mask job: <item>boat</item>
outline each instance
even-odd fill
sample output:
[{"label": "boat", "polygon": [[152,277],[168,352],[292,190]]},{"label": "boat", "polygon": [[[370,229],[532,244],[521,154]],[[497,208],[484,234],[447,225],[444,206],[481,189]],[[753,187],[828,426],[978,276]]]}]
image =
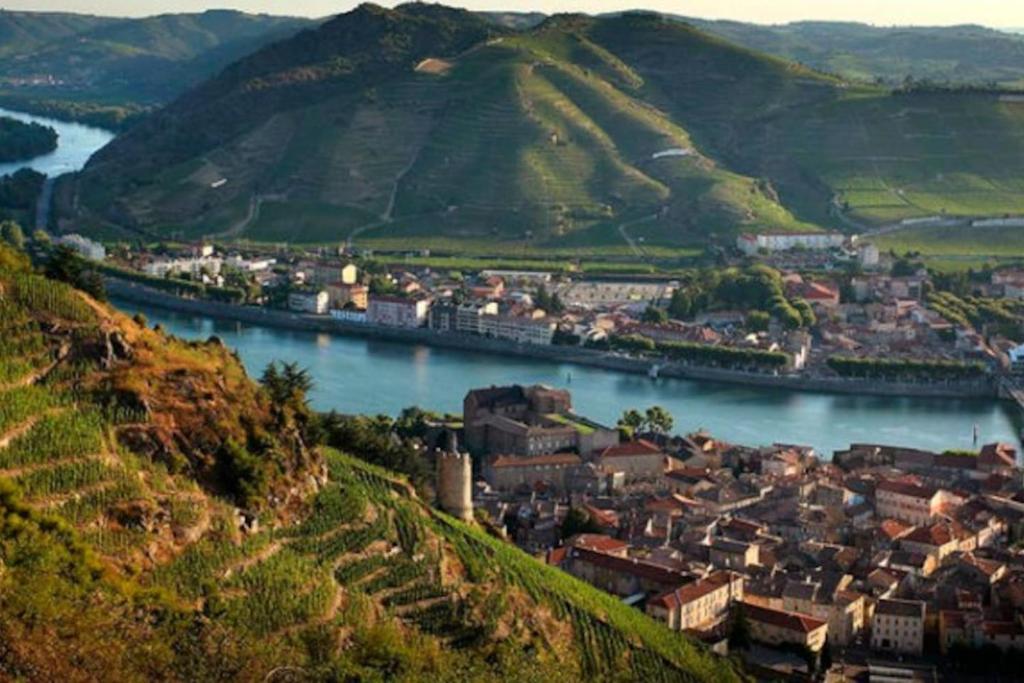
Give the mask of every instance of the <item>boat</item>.
[{"label": "boat", "polygon": [[660,372],[660,366],[657,364],[652,364],[648,371],[649,378],[654,379],[658,379]]}]

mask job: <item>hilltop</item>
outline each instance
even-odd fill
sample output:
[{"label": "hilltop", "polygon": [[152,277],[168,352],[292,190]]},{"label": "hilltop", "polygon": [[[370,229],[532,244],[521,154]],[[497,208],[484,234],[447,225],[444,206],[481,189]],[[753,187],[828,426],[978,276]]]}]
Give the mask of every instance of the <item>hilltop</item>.
[{"label": "hilltop", "polygon": [[[7,102],[34,112],[110,125],[117,120],[111,117],[115,108],[128,112],[166,103],[184,91],[217,73],[224,67],[267,44],[286,37],[316,22],[298,18],[246,14],[238,11],[212,10],[196,14],[170,14],[130,19],[27,12],[0,12],[0,95]],[[96,116],[96,110],[106,113],[107,119]]]},{"label": "hilltop", "polygon": [[151,116],[96,155],[79,178],[58,193],[66,215],[100,234],[163,237],[223,236],[273,241],[440,245],[455,249],[485,243],[493,249],[583,248],[622,252],[639,241],[666,246],[698,246],[729,241],[741,231],[853,229],[937,213],[984,215],[1024,212],[1018,163],[1024,142],[1016,132],[1024,105],[988,93],[906,92],[856,84],[730,43],[688,24],[641,12],[607,17],[557,16],[515,31],[468,12],[437,6],[405,5],[393,10],[366,5],[244,58]]},{"label": "hilltop", "polygon": [[587,680],[740,681],[731,664],[610,597],[427,505],[404,478],[333,450],[317,447],[298,385],[282,400],[248,378],[238,360],[214,338],[204,343],[183,342],[113,310],[65,284],[32,273],[23,259],[0,245],[0,640],[0,678],[24,680],[306,680]]}]

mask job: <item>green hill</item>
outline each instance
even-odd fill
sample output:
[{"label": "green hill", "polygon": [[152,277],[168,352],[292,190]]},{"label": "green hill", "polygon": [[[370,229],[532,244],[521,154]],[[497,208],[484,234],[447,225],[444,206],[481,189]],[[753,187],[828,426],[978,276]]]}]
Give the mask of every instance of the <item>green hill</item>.
[{"label": "green hill", "polygon": [[780,25],[767,25],[685,18],[687,22],[739,44],[848,78],[869,81],[880,80],[900,85],[906,78],[944,83],[998,83],[1016,86],[1024,83],[1024,36],[973,25],[938,27],[917,26],[881,27],[849,22],[797,22]]},{"label": "green hill", "polygon": [[624,252],[639,243],[679,247],[730,241],[739,231],[849,228],[938,213],[985,215],[1022,212],[1020,104],[982,93],[893,92],[849,82],[727,42],[686,24],[642,12],[602,18],[557,15],[527,30],[512,31],[469,13],[436,6],[406,5],[392,11],[368,5],[242,59],[101,150],[78,179],[60,192],[65,214],[103,234],[140,234],[150,237],[240,236],[267,241],[335,242],[353,238],[363,243],[534,250],[562,247]]},{"label": "green hill", "polygon": [[[0,15],[0,35],[10,34],[13,41],[0,48],[0,83],[18,84],[4,92],[6,96],[30,101],[56,99],[140,106],[164,103],[188,88],[215,74],[225,66],[269,43],[290,35],[315,22],[296,18],[246,14],[234,11],[212,10],[198,14],[169,14],[136,19],[95,19],[87,16],[5,12]],[[39,82],[44,77],[52,77],[56,83]]]},{"label": "green hill", "polygon": [[218,342],[188,343],[147,328],[63,285],[32,273],[0,245],[0,601],[0,678],[7,680],[117,681],[270,680],[509,681],[579,680],[740,681],[730,663],[618,601],[501,541],[432,509],[403,478],[336,451],[314,447],[307,427],[310,414],[299,398],[277,401],[247,377],[238,360]]}]

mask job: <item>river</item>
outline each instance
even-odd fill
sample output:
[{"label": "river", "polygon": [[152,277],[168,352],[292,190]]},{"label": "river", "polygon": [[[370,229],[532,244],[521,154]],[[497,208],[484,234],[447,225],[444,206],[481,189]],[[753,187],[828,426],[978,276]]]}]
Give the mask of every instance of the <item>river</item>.
[{"label": "river", "polygon": [[673,413],[677,432],[704,428],[721,438],[749,446],[776,442],[808,444],[826,456],[855,442],[881,443],[939,450],[972,448],[972,426],[978,425],[981,443],[1000,440],[1018,443],[1019,420],[1011,405],[990,401],[872,397],[796,392],[721,384],[662,379],[654,381],[642,376],[582,366],[334,335],[292,331],[188,315],[126,302],[120,307],[127,312],[142,311],[150,321],[185,339],[205,339],[214,333],[237,352],[254,377],[272,360],[294,361],[309,369],[316,383],[311,399],[317,409],[356,413],[392,415],[413,404],[436,411],[460,413],[463,396],[471,388],[512,383],[543,383],[572,390],[575,411],[612,426],[625,409],[661,405]]},{"label": "river", "polygon": [[26,114],[0,107],[0,115],[26,122],[33,122],[52,127],[58,134],[58,147],[53,152],[24,161],[0,164],[0,175],[11,174],[20,169],[27,167],[52,177],[81,169],[95,152],[113,139],[114,133],[103,129],[78,123],[67,122],[45,117]]}]

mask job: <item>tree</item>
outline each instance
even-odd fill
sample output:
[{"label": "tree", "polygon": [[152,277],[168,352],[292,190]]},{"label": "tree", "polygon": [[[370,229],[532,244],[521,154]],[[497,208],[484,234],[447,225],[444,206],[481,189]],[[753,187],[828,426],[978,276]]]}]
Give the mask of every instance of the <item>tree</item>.
[{"label": "tree", "polygon": [[582,533],[597,533],[601,531],[600,527],[595,523],[587,513],[577,507],[571,507],[561,525],[561,537],[563,540]]},{"label": "tree", "polygon": [[747,650],[751,647],[752,640],[750,626],[742,607],[736,606],[733,611],[732,620],[728,637],[728,642],[730,650]]},{"label": "tree", "polygon": [[49,246],[51,243],[51,239],[49,235],[43,230],[38,229],[32,232],[32,241],[38,246]]},{"label": "tree", "polygon": [[660,406],[652,406],[646,410],[644,422],[648,429],[650,431],[660,435],[666,435],[670,433],[674,424],[674,419],[667,410]]},{"label": "tree", "polygon": [[827,636],[820,654],[819,664],[821,672],[827,672],[831,669],[833,662],[830,643]]},{"label": "tree", "polygon": [[100,301],[106,300],[106,292],[102,277],[75,251],[66,245],[60,245],[51,252],[45,268],[45,273],[47,277],[65,282],[85,292]]},{"label": "tree", "polygon": [[19,250],[25,249],[26,239],[24,233],[20,225],[16,222],[9,220],[0,223],[0,236],[9,244]]},{"label": "tree", "polygon": [[668,315],[665,310],[649,304],[642,315],[641,320],[646,323],[662,324],[668,321]]},{"label": "tree", "polygon": [[643,415],[638,411],[634,409],[625,410],[617,425],[621,428],[627,428],[633,431],[639,430],[644,424],[645,420]]},{"label": "tree", "polygon": [[671,298],[668,309],[669,315],[675,319],[684,319],[689,318],[693,311],[694,305],[693,299],[687,290],[680,288],[674,291]]},{"label": "tree", "polygon": [[748,313],[746,317],[746,325],[749,330],[753,332],[760,332],[767,331],[770,323],[770,315],[763,311],[756,310]]}]

